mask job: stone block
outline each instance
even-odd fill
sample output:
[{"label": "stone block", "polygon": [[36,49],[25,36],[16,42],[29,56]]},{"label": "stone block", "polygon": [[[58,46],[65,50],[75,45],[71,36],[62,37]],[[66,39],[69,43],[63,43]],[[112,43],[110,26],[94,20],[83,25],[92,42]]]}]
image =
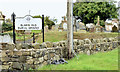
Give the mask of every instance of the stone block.
[{"label": "stone block", "polygon": [[40,45],[40,49],[47,48],[47,46],[45,42]]},{"label": "stone block", "polygon": [[3,63],[4,61],[7,62],[11,61],[9,57],[2,57],[1,60]]},{"label": "stone block", "polygon": [[38,62],[42,63],[44,60],[44,58],[42,57],[37,59],[40,61]]},{"label": "stone block", "polygon": [[29,51],[23,51],[22,54],[24,56],[30,56],[31,54],[31,52]]},{"label": "stone block", "polygon": [[44,60],[48,60],[48,55],[45,55],[44,58]]},{"label": "stone block", "polygon": [[16,49],[20,50],[21,48],[22,50],[22,44],[20,43],[21,44],[16,44]]},{"label": "stone block", "polygon": [[13,55],[18,56],[22,56],[22,52],[20,51],[13,51]]},{"label": "stone block", "polygon": [[17,70],[21,70],[22,68],[22,64],[18,62],[13,62],[12,68]]},{"label": "stone block", "polygon": [[58,46],[58,42],[53,42],[53,47],[57,47]]},{"label": "stone block", "polygon": [[7,57],[8,56],[6,51],[5,50],[1,52],[1,56],[3,57]]},{"label": "stone block", "polygon": [[43,64],[43,66],[47,65],[47,61],[44,61]]},{"label": "stone block", "polygon": [[57,55],[60,54],[61,54],[61,49],[56,49],[55,52]]},{"label": "stone block", "polygon": [[50,58],[53,58],[55,55],[55,53],[49,53]]},{"label": "stone block", "polygon": [[34,49],[40,49],[40,44],[34,44],[33,47],[34,45]]},{"label": "stone block", "polygon": [[29,59],[31,60],[26,60],[26,63],[30,65],[32,65],[34,61],[33,59]]},{"label": "stone block", "polygon": [[32,44],[27,43],[29,44],[26,43],[24,44],[22,44],[21,47],[23,49],[29,49],[33,48]]},{"label": "stone block", "polygon": [[33,58],[33,63],[34,65],[38,65],[40,63],[38,58]]},{"label": "stone block", "polygon": [[84,39],[85,44],[90,44],[91,42],[92,41],[88,39]]},{"label": "stone block", "polygon": [[94,45],[95,44],[97,43],[96,40],[96,39],[91,39],[91,41]]},{"label": "stone block", "polygon": [[21,65],[23,66],[23,70],[28,70],[30,67],[28,64],[24,63]]},{"label": "stone block", "polygon": [[59,55],[55,55],[53,58],[53,60],[59,60],[60,59]]},{"label": "stone block", "polygon": [[1,44],[2,46],[2,50],[8,50],[6,47],[7,43],[3,43]]},{"label": "stone block", "polygon": [[25,63],[27,59],[27,57],[25,56],[20,56],[19,58],[19,62]]},{"label": "stone block", "polygon": [[10,50],[8,52],[7,50],[7,54],[10,58],[11,57],[15,54],[12,53],[14,52]]},{"label": "stone block", "polygon": [[0,65],[0,69],[5,69],[5,70],[9,69],[9,65]]},{"label": "stone block", "polygon": [[84,41],[83,40],[79,40],[79,45],[84,45]]},{"label": "stone block", "polygon": [[14,62],[18,62],[19,60],[19,58],[11,58],[11,61]]},{"label": "stone block", "polygon": [[6,44],[6,49],[10,50],[14,50],[15,49],[15,45],[13,44]]},{"label": "stone block", "polygon": [[53,47],[53,43],[51,42],[45,42],[47,46],[47,48],[49,48]]}]

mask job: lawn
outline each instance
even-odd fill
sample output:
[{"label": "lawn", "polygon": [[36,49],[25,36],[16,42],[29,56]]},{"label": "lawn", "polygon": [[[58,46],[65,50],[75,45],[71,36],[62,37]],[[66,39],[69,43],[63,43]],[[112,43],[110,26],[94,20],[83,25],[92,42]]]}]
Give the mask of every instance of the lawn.
[{"label": "lawn", "polygon": [[[86,38],[93,39],[91,38],[97,39],[104,38],[108,37],[107,38],[111,37],[115,37],[118,36],[118,33],[87,33],[89,32],[85,33],[74,32],[73,36],[74,34],[73,38],[74,36],[74,39],[81,39],[82,40]],[[48,41],[52,42],[56,42],[64,40],[67,40],[67,32],[61,32],[55,31],[53,32],[49,32],[45,33],[45,42]],[[36,39],[38,43],[42,43],[42,34],[40,34],[37,39]]]},{"label": "lawn", "polygon": [[[91,33],[85,32],[87,33],[74,32],[73,36],[74,34],[73,38],[74,36],[74,39],[79,39],[83,40],[83,39],[87,38],[91,39],[92,38],[96,39],[108,37],[109,38],[110,37],[114,37],[118,36],[118,33]],[[56,42],[64,40],[67,40],[67,32],[66,31],[62,32],[54,31],[55,32],[51,31],[48,31],[50,32],[45,32],[45,36],[44,39],[45,37],[45,42],[48,41],[52,42]],[[34,29],[30,35],[25,35],[25,39],[28,40],[26,39],[31,39],[34,32],[35,34],[37,44],[38,43],[42,43],[42,34],[40,30],[36,31]],[[20,40],[18,41],[24,40],[24,34],[16,33],[16,40]],[[12,35],[12,31],[7,32],[5,33],[10,33],[8,34]]]},{"label": "lawn", "polygon": [[78,55],[78,60],[76,57],[70,60],[68,60],[68,64],[54,65],[48,65],[41,67],[43,68],[38,68],[38,70],[118,70],[118,48],[111,51],[107,52],[102,53],[104,52],[100,52],[96,54],[94,54],[89,56],[85,54],[82,54]]}]

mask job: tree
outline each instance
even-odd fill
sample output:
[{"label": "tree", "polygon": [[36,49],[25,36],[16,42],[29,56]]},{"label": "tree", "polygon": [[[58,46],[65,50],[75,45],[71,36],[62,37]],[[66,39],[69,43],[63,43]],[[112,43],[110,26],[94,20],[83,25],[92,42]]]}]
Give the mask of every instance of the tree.
[{"label": "tree", "polygon": [[59,22],[58,21],[55,17],[52,19],[50,20],[53,21],[55,23]]},{"label": "tree", "polygon": [[9,18],[7,19],[6,20],[6,24],[12,24],[11,19]]},{"label": "tree", "polygon": [[[108,18],[117,18],[118,14],[117,13],[117,9],[114,3],[113,2],[113,1],[109,2],[78,2],[74,3],[73,11],[73,15],[75,16],[79,16],[83,23],[84,21],[85,24],[90,23],[95,23],[96,25],[97,21],[97,17],[100,16],[100,23],[102,23]],[[104,24],[100,24],[103,26],[104,26]]]},{"label": "tree", "polygon": [[6,24],[4,21],[2,25],[2,30],[5,31],[11,31],[13,29],[13,25],[11,24]]}]

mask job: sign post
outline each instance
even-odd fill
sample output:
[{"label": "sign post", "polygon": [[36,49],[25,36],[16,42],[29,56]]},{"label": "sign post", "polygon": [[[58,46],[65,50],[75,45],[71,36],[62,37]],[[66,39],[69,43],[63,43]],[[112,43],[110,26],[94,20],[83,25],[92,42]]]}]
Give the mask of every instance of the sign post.
[{"label": "sign post", "polygon": [[16,39],[15,28],[15,18],[16,16],[13,11],[13,14],[10,16],[12,16],[13,24],[13,43],[15,44],[16,43]]},{"label": "sign post", "polygon": [[24,44],[25,42],[25,29],[24,31]]},{"label": "sign post", "polygon": [[42,15],[42,26],[43,38],[43,43],[44,41],[44,15]]},{"label": "sign post", "polygon": [[35,33],[33,33],[33,43],[35,43]]}]

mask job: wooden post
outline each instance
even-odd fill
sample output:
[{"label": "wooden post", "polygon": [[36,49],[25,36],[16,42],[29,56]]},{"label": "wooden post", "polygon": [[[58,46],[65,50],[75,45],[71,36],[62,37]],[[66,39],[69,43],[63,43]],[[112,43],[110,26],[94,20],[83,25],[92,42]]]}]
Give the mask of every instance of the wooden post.
[{"label": "wooden post", "polygon": [[[119,24],[118,29],[118,40],[120,45],[120,8],[118,11],[119,15],[118,16],[119,22],[118,26]],[[119,51],[120,47],[118,47],[118,56],[119,54],[118,59],[118,67],[120,72],[120,60],[119,62],[120,58],[120,49]],[[118,3],[118,7],[120,7],[120,0]]]},{"label": "wooden post", "polygon": [[70,0],[67,0],[67,44],[68,56],[69,54],[68,59],[72,58],[71,57],[71,55],[72,51],[71,51],[73,47],[73,24],[72,22],[73,18],[72,20],[73,15],[72,11],[73,13],[72,9],[73,11],[72,6],[72,2],[74,1]]}]

